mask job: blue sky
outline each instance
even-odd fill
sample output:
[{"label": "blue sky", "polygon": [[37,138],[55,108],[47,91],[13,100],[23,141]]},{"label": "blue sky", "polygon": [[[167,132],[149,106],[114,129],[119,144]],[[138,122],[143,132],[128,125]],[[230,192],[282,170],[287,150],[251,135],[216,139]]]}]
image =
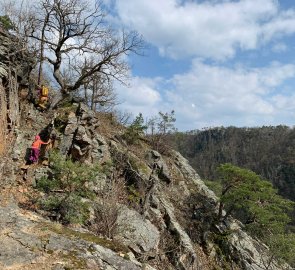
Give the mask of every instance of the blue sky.
[{"label": "blue sky", "polygon": [[109,17],[112,22],[131,30],[135,30],[142,34],[148,46],[144,57],[132,56],[128,59],[132,67],[130,75],[130,87],[116,86],[121,103],[120,109],[130,111],[135,115],[142,112],[146,118],[155,115],[160,111],[168,111],[175,110],[177,120],[176,125],[179,130],[188,130],[219,126],[254,126],[283,124],[293,126],[295,117],[295,2],[290,0],[218,0],[205,1],[189,0],[103,0],[111,12]]},{"label": "blue sky", "polygon": [[[180,131],[220,126],[232,126],[249,127],[267,125],[294,125],[295,111],[295,0],[125,0],[102,0],[110,14],[106,17],[112,25],[135,31],[143,35],[147,45],[144,56],[133,55],[127,58],[131,65],[129,87],[119,84],[115,84],[120,103],[119,110],[131,112],[134,116],[141,112],[147,118],[157,115],[159,111],[166,112],[175,110],[177,122],[176,126]],[[38,0],[24,0],[31,3]],[[86,0],[93,4],[95,0]],[[23,0],[15,0],[17,4]]]}]

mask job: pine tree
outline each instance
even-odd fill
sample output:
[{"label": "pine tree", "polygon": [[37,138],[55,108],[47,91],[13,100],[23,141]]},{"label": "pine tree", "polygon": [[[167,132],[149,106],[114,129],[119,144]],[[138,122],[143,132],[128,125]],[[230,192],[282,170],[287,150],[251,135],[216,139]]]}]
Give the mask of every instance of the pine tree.
[{"label": "pine tree", "polygon": [[[218,167],[218,171],[220,178],[222,189],[220,197],[219,219],[225,218],[230,214],[245,224],[246,229],[251,235],[260,239],[270,247],[271,253],[271,258],[282,258],[288,260],[291,264],[295,248],[294,234],[289,234],[287,230],[287,226],[291,219],[289,215],[295,204],[295,203],[280,196],[274,188],[271,183],[263,179],[252,171],[235,166],[231,164],[223,164]],[[223,209],[227,212],[225,216],[223,214]],[[284,247],[282,249],[278,247]]]}]

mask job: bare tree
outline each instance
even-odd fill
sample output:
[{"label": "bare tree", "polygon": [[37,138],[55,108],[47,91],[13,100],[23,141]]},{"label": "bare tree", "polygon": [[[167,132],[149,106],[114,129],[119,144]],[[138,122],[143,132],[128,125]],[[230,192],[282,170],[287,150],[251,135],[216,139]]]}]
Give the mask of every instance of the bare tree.
[{"label": "bare tree", "polygon": [[147,124],[147,135],[153,148],[162,153],[167,153],[169,150],[169,142],[168,138],[169,134],[175,132],[176,130],[174,124],[176,120],[175,115],[175,111],[173,110],[169,113],[165,113],[159,112],[159,115],[148,119]]},{"label": "bare tree", "polygon": [[132,113],[128,112],[130,111],[124,111],[116,110],[112,113],[114,113],[114,117],[118,123],[120,123],[122,125],[127,126],[125,125],[130,125],[131,123]]},{"label": "bare tree", "polygon": [[90,107],[91,109],[95,111],[99,110],[108,111],[108,110],[113,108],[116,104],[115,99],[116,101],[116,95],[114,92],[112,83],[106,76],[102,76],[102,74],[100,74],[96,73],[90,77],[90,81],[84,84],[83,88],[84,90],[84,97],[86,102]]},{"label": "bare tree", "polygon": [[[66,95],[90,83],[94,78],[98,79],[100,83],[104,80],[112,81],[114,79],[124,82],[127,75],[128,67],[125,56],[131,53],[139,53],[143,46],[143,39],[135,32],[123,32],[120,34],[109,27],[104,21],[105,16],[101,9],[101,4],[95,4],[94,9],[89,1],[77,0],[42,0],[36,7],[43,13],[32,25],[29,37],[40,42],[41,46],[41,63],[44,58],[53,66],[53,76],[60,87],[62,94]],[[71,80],[65,79],[62,74],[64,69],[72,69]],[[100,92],[97,87],[93,83],[92,87],[94,90],[93,105],[94,107],[96,97]],[[45,49],[48,52],[42,56]]]}]

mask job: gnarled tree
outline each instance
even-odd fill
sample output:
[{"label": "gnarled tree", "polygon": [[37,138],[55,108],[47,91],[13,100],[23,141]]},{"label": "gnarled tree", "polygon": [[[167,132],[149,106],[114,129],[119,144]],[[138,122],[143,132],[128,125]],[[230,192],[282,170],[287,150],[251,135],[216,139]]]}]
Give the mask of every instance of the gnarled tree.
[{"label": "gnarled tree", "polygon": [[[126,60],[126,56],[130,53],[140,53],[143,48],[143,41],[141,36],[136,32],[130,32],[115,30],[106,22],[101,3],[95,3],[89,0],[41,0],[35,4],[31,4],[26,0],[26,8],[29,18],[25,23],[26,26],[24,30],[19,32],[29,39],[32,44],[38,44],[40,64],[38,84],[41,78],[43,62],[46,61],[52,69],[52,73],[53,77],[59,86],[62,94],[66,95],[90,84],[94,77],[101,89],[104,85],[108,90],[113,80],[117,80],[121,82],[126,82],[129,67]],[[101,102],[95,97],[98,97],[96,89],[92,100],[95,104]],[[18,14],[24,15],[24,10],[21,10]],[[8,7],[13,10],[11,3]],[[15,5],[15,10],[19,10]],[[17,20],[21,19],[19,15]],[[13,0],[9,1],[13,4]],[[70,76],[63,76],[66,74]]]},{"label": "gnarled tree", "polygon": [[[45,59],[53,66],[53,75],[60,87],[62,93],[67,94],[78,89],[87,83],[92,79],[94,74],[100,74],[101,77],[123,81],[127,74],[128,66],[123,56],[132,52],[137,54],[143,46],[142,38],[135,32],[131,32],[127,33],[123,31],[121,34],[111,29],[104,21],[104,16],[100,4],[91,5],[91,2],[78,0],[41,0],[39,6],[43,13],[38,20],[41,20],[42,24],[35,24],[30,35],[30,37],[39,41],[45,49]],[[62,74],[64,69],[71,69],[71,76],[70,80],[65,79]]]}]

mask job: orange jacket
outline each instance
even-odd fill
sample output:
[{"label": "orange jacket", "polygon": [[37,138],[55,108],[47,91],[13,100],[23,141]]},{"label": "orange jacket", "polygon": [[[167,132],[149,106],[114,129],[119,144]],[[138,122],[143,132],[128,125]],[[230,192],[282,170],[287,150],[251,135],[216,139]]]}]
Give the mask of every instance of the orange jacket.
[{"label": "orange jacket", "polygon": [[49,142],[46,143],[44,142],[40,139],[39,139],[35,141],[34,141],[32,145],[32,148],[39,149],[40,149],[41,145],[44,144],[48,144]]}]

